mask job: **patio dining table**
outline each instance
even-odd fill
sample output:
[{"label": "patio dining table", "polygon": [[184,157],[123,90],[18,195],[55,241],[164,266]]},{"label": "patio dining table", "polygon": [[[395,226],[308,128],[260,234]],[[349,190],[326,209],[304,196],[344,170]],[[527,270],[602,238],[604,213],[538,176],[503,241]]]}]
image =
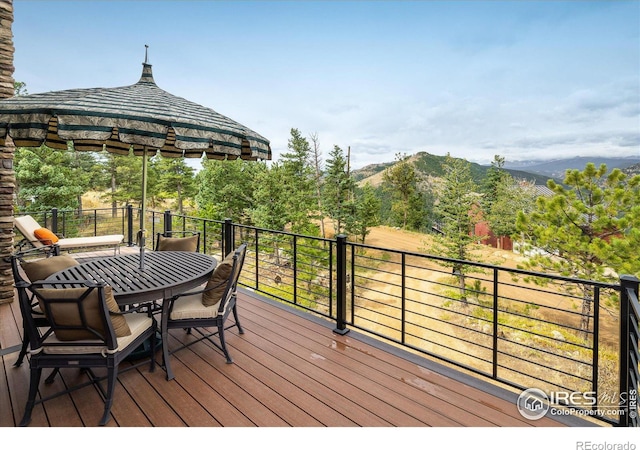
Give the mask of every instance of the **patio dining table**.
[{"label": "patio dining table", "polygon": [[122,255],[104,258],[97,258],[55,273],[46,279],[46,281],[59,281],[92,280],[106,283],[112,287],[115,300],[121,306],[151,302],[168,298],[201,285],[207,281],[217,265],[217,261],[214,257],[200,253],[175,251],[146,252],[144,269],[140,269],[140,254]]}]

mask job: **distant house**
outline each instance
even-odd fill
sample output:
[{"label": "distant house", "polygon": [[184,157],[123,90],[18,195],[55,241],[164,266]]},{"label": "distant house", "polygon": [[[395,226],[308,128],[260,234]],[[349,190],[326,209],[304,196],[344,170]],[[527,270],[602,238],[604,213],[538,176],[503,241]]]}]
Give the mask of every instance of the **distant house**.
[{"label": "distant house", "polygon": [[[482,219],[480,219],[476,224],[474,230],[474,236],[484,236],[485,238],[480,241],[483,245],[487,245],[496,248],[511,251],[513,250],[513,240],[508,236],[496,236],[491,230],[488,222]],[[549,197],[553,196],[553,191],[544,185],[533,185],[537,196],[545,196]],[[481,214],[481,211],[476,211],[476,214]]]}]

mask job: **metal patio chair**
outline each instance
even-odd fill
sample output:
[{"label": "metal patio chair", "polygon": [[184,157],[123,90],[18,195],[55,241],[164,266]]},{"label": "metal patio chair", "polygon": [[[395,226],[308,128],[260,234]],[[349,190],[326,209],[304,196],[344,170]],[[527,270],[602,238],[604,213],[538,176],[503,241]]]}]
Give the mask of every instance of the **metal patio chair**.
[{"label": "metal patio chair", "polygon": [[[54,273],[60,271],[78,264],[78,262],[69,255],[60,255],[56,245],[33,248],[28,250],[15,252],[9,258],[15,285],[21,282],[33,282],[43,280]],[[37,326],[48,326],[49,322],[44,315],[36,299],[31,298],[31,313]],[[18,357],[13,366],[20,367],[27,353],[29,345],[29,339],[23,323],[23,329],[22,346]],[[54,371],[51,377],[46,380],[50,383],[53,380]]]},{"label": "metal patio chair", "polygon": [[[31,348],[29,354],[30,376],[29,391],[24,414],[20,426],[25,426],[29,424],[34,406],[50,399],[92,384],[97,386],[104,400],[104,413],[98,425],[105,425],[109,420],[120,363],[147,339],[151,339],[152,350],[156,345],[155,334],[157,323],[151,314],[129,310],[125,312],[120,311],[109,286],[85,280],[69,282],[38,282],[30,284],[22,281],[17,285],[19,301]],[[84,369],[89,377],[88,381],[48,396],[37,398],[42,371],[45,367],[57,370],[68,368]],[[39,328],[30,311],[32,297],[37,299],[49,323],[45,328]],[[99,377],[92,371],[97,368],[106,369],[108,375]],[[152,352],[150,360],[150,372],[155,370],[155,359]],[[127,367],[125,371],[147,362],[145,361]],[[106,391],[100,382],[106,379]]]},{"label": "metal patio chair", "polygon": [[[170,354],[205,339],[222,351],[228,364],[233,362],[226,347],[224,331],[236,325],[240,334],[244,333],[239,321],[236,304],[236,292],[239,276],[243,266],[247,248],[247,244],[242,244],[235,252],[231,252],[216,268],[204,289],[194,290],[178,295],[164,301],[162,306],[161,329],[163,352],[163,364],[166,370],[167,381],[174,378],[169,359]],[[169,351],[168,344],[168,330],[178,328],[186,329],[189,334],[193,328],[202,336],[198,339],[190,341],[173,350]],[[230,313],[234,315],[235,322],[225,327],[225,323]],[[217,331],[207,332],[200,328],[215,327]],[[212,339],[213,335],[218,335],[219,343]]]}]

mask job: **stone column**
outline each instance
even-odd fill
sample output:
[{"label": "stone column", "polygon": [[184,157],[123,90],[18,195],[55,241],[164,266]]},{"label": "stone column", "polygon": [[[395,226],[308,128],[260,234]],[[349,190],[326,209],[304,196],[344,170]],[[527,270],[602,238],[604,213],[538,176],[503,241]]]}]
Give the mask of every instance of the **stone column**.
[{"label": "stone column", "polygon": [[[13,252],[14,238],[13,228],[14,224],[14,210],[15,174],[13,168],[13,161],[15,148],[12,142],[8,142],[5,146],[0,146],[0,303],[7,303],[13,301],[14,297],[13,280],[10,264],[4,260],[8,256]],[[14,50],[12,29],[13,17],[13,0],[0,0],[0,98],[8,98],[14,96]]]}]

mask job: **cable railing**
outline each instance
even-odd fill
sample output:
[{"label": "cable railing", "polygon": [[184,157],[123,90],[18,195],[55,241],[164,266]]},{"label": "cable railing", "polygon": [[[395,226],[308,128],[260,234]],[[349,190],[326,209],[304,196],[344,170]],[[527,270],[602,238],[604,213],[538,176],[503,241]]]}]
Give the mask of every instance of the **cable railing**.
[{"label": "cable railing", "polygon": [[[335,332],[344,334],[353,329],[517,389],[537,388],[550,394],[552,401],[613,425],[637,427],[638,351],[638,278],[621,276],[620,283],[605,283],[539,273],[511,267],[468,261],[349,242],[345,236],[327,239],[202,218],[149,211],[145,223],[152,236],[165,230],[200,230],[203,252],[221,257],[241,243],[248,243],[248,249],[240,284],[265,296],[323,317],[335,323]],[[138,210],[129,206],[116,214],[84,211],[81,218],[70,212],[51,213],[40,218],[46,223],[81,232],[121,229],[129,245],[136,244],[132,238],[139,227]],[[450,269],[465,266],[464,274]]]}]

